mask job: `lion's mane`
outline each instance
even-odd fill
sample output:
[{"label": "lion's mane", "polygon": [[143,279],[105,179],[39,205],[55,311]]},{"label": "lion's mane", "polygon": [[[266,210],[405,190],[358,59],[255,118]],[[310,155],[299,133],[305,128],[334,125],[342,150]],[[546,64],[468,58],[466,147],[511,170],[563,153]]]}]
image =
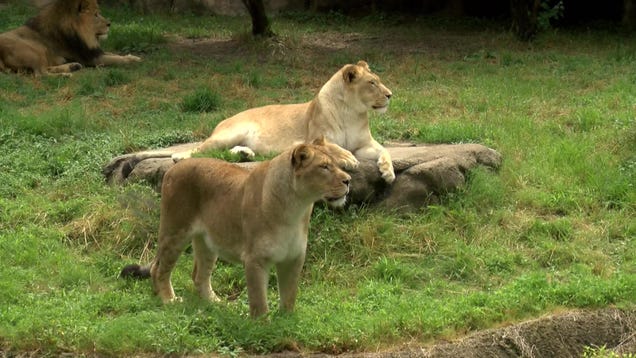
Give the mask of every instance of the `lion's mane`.
[{"label": "lion's mane", "polygon": [[[77,60],[84,63],[88,63],[103,54],[100,45],[93,28],[91,15],[99,10],[96,0],[56,0],[44,6],[36,16],[28,20],[25,25],[49,40],[54,42],[52,45],[58,46],[67,51],[77,56]],[[87,9],[88,11],[80,12]],[[77,15],[81,12],[81,16]]]}]

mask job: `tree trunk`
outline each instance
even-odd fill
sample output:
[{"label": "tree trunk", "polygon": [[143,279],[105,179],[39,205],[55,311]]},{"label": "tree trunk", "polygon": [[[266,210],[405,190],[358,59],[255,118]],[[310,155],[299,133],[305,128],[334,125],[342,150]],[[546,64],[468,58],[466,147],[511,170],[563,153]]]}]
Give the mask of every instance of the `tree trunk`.
[{"label": "tree trunk", "polygon": [[636,29],[636,0],[624,0],[624,4],[623,23],[624,27],[631,31]]},{"label": "tree trunk", "polygon": [[274,34],[270,27],[269,21],[266,15],[263,0],[242,0],[248,11],[251,17],[252,21],[252,34],[256,36],[264,36],[269,37],[274,36]]},{"label": "tree trunk", "polygon": [[538,28],[537,15],[540,4],[540,0],[510,0],[512,23],[512,29],[516,36],[523,41],[529,41],[533,39],[537,32]]}]

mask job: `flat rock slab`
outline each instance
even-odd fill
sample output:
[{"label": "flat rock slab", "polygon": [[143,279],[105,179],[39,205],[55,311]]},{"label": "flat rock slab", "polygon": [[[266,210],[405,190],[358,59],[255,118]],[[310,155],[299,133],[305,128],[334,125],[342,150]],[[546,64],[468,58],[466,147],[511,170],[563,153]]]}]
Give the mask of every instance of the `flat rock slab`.
[{"label": "flat rock slab", "polygon": [[[439,196],[461,187],[465,182],[467,172],[480,165],[495,170],[501,165],[502,157],[497,151],[479,144],[456,144],[426,145],[397,144],[386,147],[392,157],[397,180],[391,185],[387,185],[382,179],[374,161],[362,161],[357,169],[350,171],[352,178],[350,203],[372,203],[391,209],[414,209],[438,202]],[[171,154],[197,147],[201,143],[189,143],[162,149],[145,151],[118,156],[110,161],[103,169],[103,173],[109,182],[115,184],[144,181],[154,186],[156,190],[160,190],[162,178],[167,170],[174,165]],[[236,163],[247,168],[253,167],[257,163]]]}]

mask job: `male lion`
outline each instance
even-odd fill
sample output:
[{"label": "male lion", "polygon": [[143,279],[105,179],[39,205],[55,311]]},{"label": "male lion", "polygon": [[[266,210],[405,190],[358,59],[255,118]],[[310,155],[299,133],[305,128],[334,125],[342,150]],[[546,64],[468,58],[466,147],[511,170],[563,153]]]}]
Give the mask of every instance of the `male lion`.
[{"label": "male lion", "polygon": [[101,51],[99,40],[105,39],[109,33],[110,22],[101,15],[96,0],[57,0],[44,6],[36,16],[28,20],[25,25],[13,30],[0,34],[0,71],[31,72],[37,75],[52,73],[62,73],[67,74],[82,68],[82,66],[104,66],[137,62],[141,60],[139,57],[131,55],[122,56]]},{"label": "male lion", "polygon": [[121,277],[152,278],[153,289],[165,304],[176,299],[170,278],[175,263],[187,244],[192,242],[194,254],[194,266],[192,278],[201,297],[212,301],[219,301],[210,284],[210,277],[218,257],[233,262],[241,262],[245,267],[250,313],[253,318],[268,312],[266,293],[270,266],[275,266],[277,271],[281,311],[293,311],[300,273],[305,259],[309,222],[314,202],[321,199],[334,206],[344,206],[351,177],[339,166],[356,166],[357,162],[350,152],[319,139],[310,144],[301,144],[287,150],[270,161],[263,162],[250,171],[232,164],[211,158],[195,158],[180,161],[167,171],[163,180],[158,248],[156,256],[149,266],[129,265],[122,270]]},{"label": "male lion", "polygon": [[386,182],[391,183],[395,178],[392,162],[389,153],[371,136],[367,111],[374,110],[385,113],[393,93],[382,84],[379,77],[370,71],[368,64],[362,60],[357,63],[345,65],[326,82],[312,101],[300,104],[272,105],[250,109],[239,113],[219,123],[209,138],[193,151],[174,154],[174,160],[190,157],[193,152],[206,150],[232,148],[232,152],[239,152],[252,157],[254,153],[265,154],[272,152],[280,152],[294,144],[311,141],[322,136],[345,149],[350,150],[358,159],[371,159],[376,161],[382,176]]}]

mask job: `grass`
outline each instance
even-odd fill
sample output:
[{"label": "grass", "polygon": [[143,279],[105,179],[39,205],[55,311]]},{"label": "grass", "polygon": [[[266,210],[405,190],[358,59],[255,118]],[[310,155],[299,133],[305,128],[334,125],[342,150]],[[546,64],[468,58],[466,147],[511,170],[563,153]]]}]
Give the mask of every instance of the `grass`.
[{"label": "grass", "polygon": [[210,112],[215,110],[220,107],[220,96],[216,93],[207,88],[200,88],[195,90],[195,92],[185,97],[182,102],[181,105],[182,110],[186,112]]},{"label": "grass", "polygon": [[[608,30],[546,32],[531,47],[519,43],[496,23],[456,23],[424,18],[397,25],[392,17],[355,19],[296,13],[278,17],[272,22],[280,42],[260,42],[249,39],[249,21],[238,18],[152,15],[137,16],[123,9],[105,7],[102,12],[113,21],[112,37],[103,44],[107,50],[142,55],[144,62],[128,67],[83,69],[71,78],[45,78],[0,74],[0,146],[2,150],[0,178],[0,349],[11,353],[132,355],[217,353],[231,355],[296,349],[321,352],[372,351],[414,342],[424,344],[562,309],[617,306],[633,310],[636,299],[636,187],[636,74],[636,40]],[[343,212],[317,207],[312,218],[307,261],[304,270],[295,314],[277,314],[275,277],[268,295],[274,312],[264,321],[249,321],[244,275],[241,267],[220,264],[212,283],[225,302],[214,306],[198,300],[190,282],[191,254],[184,254],[173,277],[178,295],[184,296],[184,303],[162,307],[146,282],[123,282],[116,277],[124,264],[151,259],[158,227],[159,197],[148,185],[106,186],[100,170],[112,157],[129,152],[204,139],[220,120],[251,106],[307,101],[340,65],[366,59],[395,95],[386,115],[372,115],[372,131],[377,139],[438,143],[478,142],[502,152],[505,161],[499,171],[473,170],[465,187],[444,197],[441,203],[407,215],[383,212],[370,206],[352,207]],[[13,1],[0,12],[0,31],[16,26],[32,13],[31,7]],[[195,50],[179,46],[203,38],[218,40]]]}]

